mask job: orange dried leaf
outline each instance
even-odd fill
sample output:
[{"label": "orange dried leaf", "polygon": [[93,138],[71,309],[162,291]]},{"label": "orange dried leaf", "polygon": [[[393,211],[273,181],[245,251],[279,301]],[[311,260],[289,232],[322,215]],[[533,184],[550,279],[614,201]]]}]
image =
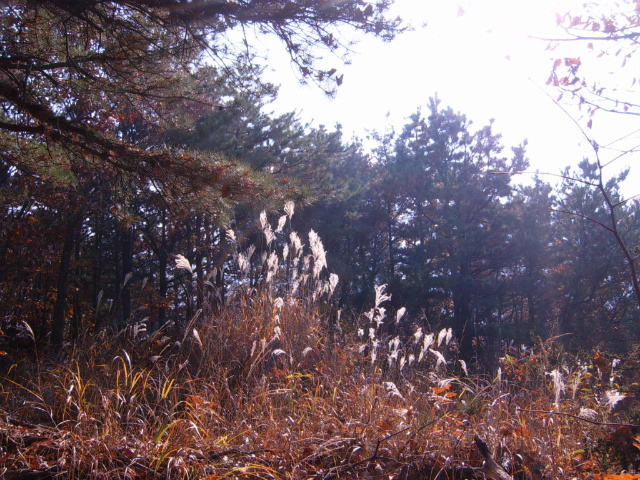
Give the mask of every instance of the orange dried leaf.
[{"label": "orange dried leaf", "polygon": [[598,474],[594,475],[594,480],[640,480],[640,474],[633,474],[623,473],[618,475],[614,474]]},{"label": "orange dried leaf", "polygon": [[393,429],[393,423],[389,421],[386,419],[381,419],[377,426],[381,432],[387,432]]},{"label": "orange dried leaf", "polygon": [[433,393],[438,395],[443,393],[450,389],[451,385],[452,384],[448,384],[442,387],[432,387],[432,389]]},{"label": "orange dried leaf", "polygon": [[595,352],[594,356],[593,357],[593,362],[598,368],[601,372],[604,372],[609,370],[609,363],[603,355],[599,352]]}]

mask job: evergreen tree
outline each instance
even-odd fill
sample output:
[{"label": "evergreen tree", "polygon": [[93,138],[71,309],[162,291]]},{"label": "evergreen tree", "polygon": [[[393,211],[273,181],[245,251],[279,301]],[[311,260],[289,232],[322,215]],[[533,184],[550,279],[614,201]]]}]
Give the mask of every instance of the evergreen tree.
[{"label": "evergreen tree", "polygon": [[555,220],[559,225],[558,256],[555,279],[560,295],[558,318],[558,332],[572,335],[567,341],[583,346],[593,346],[602,341],[607,342],[609,348],[622,348],[626,343],[629,330],[621,327],[637,317],[637,300],[634,290],[634,283],[629,271],[626,258],[616,237],[616,231],[625,245],[638,245],[637,205],[620,203],[619,183],[624,180],[626,172],[602,185],[613,203],[617,205],[615,218],[611,216],[611,211],[597,186],[600,181],[600,172],[597,164],[585,160],[580,163],[578,172],[565,171],[557,202]]},{"label": "evergreen tree", "polygon": [[388,279],[395,287],[393,292],[398,303],[406,305],[416,314],[424,309],[430,322],[453,326],[461,345],[461,354],[468,359],[473,353],[473,345],[478,345],[491,331],[504,288],[501,276],[512,261],[503,254],[510,234],[505,205],[513,194],[509,175],[495,175],[520,170],[526,167],[523,148],[515,149],[510,160],[501,155],[500,136],[493,133],[489,126],[474,133],[470,132],[470,124],[463,115],[441,108],[437,99],[432,99],[427,119],[419,112],[412,116],[395,143],[393,154],[387,155],[383,163],[390,178],[385,182],[384,207],[379,209],[384,226],[378,234],[386,246],[393,279]]}]

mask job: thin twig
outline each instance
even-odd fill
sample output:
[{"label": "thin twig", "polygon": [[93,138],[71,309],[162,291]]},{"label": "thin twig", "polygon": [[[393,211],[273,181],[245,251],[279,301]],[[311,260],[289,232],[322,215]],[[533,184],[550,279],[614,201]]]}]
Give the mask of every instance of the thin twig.
[{"label": "thin twig", "polygon": [[600,422],[576,415],[564,412],[555,411],[539,410],[519,409],[520,412],[531,413],[539,413],[551,415],[556,415],[565,416],[596,425],[601,426],[627,427],[634,428],[640,428],[640,425],[632,424],[618,423],[604,422]]}]

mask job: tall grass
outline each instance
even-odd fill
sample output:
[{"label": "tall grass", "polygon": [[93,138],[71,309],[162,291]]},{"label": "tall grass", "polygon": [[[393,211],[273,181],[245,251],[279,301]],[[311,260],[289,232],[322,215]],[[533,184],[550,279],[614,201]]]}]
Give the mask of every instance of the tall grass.
[{"label": "tall grass", "polygon": [[[630,455],[622,459],[607,443],[612,427],[601,423],[625,423],[628,419],[605,399],[614,387],[602,383],[596,372],[583,365],[570,366],[549,341],[533,349],[515,349],[503,359],[496,376],[474,375],[456,356],[457,344],[450,329],[431,331],[404,311],[388,312],[386,308],[390,296],[383,285],[376,288],[373,306],[361,315],[342,317],[331,300],[339,279],[328,271],[326,253],[318,235],[310,231],[305,246],[300,235],[290,229],[295,206],[289,202],[274,229],[265,214],[259,217],[260,245],[247,245],[241,235],[231,231],[228,238],[236,244],[234,281],[226,307],[215,317],[197,312],[180,332],[169,325],[151,334],[134,325],[117,335],[81,338],[62,363],[35,362],[12,370],[2,384],[3,402],[1,453],[7,473],[33,470],[66,478],[262,478],[266,479],[391,478],[481,478],[482,459],[472,444],[478,434],[496,449],[496,456],[516,478],[580,478],[609,469],[629,468],[638,459]],[[184,257],[178,257],[177,268],[187,268]],[[633,428],[627,433],[633,445]]]}]

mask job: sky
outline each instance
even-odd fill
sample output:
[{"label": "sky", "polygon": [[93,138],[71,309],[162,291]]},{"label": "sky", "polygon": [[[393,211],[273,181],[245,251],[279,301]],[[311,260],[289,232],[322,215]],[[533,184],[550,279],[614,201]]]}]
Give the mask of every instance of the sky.
[{"label": "sky", "polygon": [[[574,166],[586,156],[593,156],[593,151],[574,121],[552,101],[559,93],[546,85],[553,59],[564,56],[576,56],[576,43],[568,46],[572,51],[546,50],[548,43],[538,38],[556,38],[564,33],[556,26],[556,12],[564,12],[577,3],[572,0],[396,0],[395,12],[412,25],[414,30],[401,35],[388,44],[366,36],[354,49],[350,65],[343,66],[344,81],[334,99],[327,98],[316,85],[303,86],[281,49],[275,48],[269,55],[268,79],[281,87],[278,98],[271,106],[276,114],[296,110],[302,122],[331,127],[340,122],[347,139],[353,135],[364,139],[368,130],[382,131],[390,127],[400,131],[407,118],[420,107],[426,107],[430,98],[437,94],[444,107],[450,106],[473,121],[472,130],[494,119],[494,131],[502,134],[505,147],[515,146],[528,139],[527,155],[531,164],[530,170],[558,174],[566,166]],[[625,149],[640,143],[640,121],[628,116],[599,113],[589,134],[600,144]],[[640,164],[624,184],[625,196],[640,194]],[[627,154],[606,168],[605,173],[611,175],[638,160]],[[565,109],[585,128],[583,113],[566,104]],[[618,155],[617,151],[602,149],[601,153],[604,163]],[[618,73],[615,64],[605,74]],[[626,142],[613,142],[623,136]]]}]

